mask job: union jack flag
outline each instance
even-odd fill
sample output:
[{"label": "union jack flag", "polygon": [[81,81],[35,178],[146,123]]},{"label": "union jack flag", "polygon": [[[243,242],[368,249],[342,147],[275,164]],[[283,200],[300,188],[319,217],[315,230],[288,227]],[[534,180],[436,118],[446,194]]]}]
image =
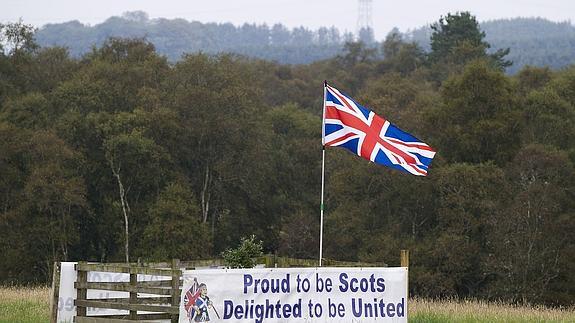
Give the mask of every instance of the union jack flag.
[{"label": "union jack flag", "polygon": [[189,319],[192,320],[195,314],[195,311],[193,307],[194,306],[196,301],[199,297],[201,292],[198,287],[199,287],[199,285],[197,281],[197,278],[194,278],[194,282],[186,293],[184,297],[184,306],[185,310],[188,314]]},{"label": "union jack flag", "polygon": [[322,142],[324,146],[337,146],[345,148],[362,157],[375,163],[390,167],[419,176],[426,176],[435,152],[432,148],[413,136],[399,129],[388,121],[362,106],[346,95],[325,83],[325,89],[323,127]]}]

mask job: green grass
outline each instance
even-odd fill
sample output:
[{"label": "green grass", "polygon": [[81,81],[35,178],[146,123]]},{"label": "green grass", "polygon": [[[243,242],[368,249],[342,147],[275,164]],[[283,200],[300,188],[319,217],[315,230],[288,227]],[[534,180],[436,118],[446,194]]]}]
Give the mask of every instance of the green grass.
[{"label": "green grass", "polygon": [[[408,306],[409,322],[441,323],[446,322],[513,322],[575,322],[575,309],[553,309],[537,306],[517,306],[494,302],[488,302],[477,300],[429,300],[416,298],[410,300]],[[0,287],[0,323],[11,323],[20,322],[24,323],[49,322],[50,314],[50,289],[46,287],[27,288],[21,287]]]},{"label": "green grass", "polygon": [[45,287],[26,288],[20,287],[0,287],[0,323],[11,323],[20,322],[24,323],[49,322],[50,318],[49,288]]},{"label": "green grass", "polygon": [[0,305],[0,323],[29,322],[49,322],[49,307],[40,302],[32,301],[17,301],[13,302],[5,302]]},{"label": "green grass", "polygon": [[554,309],[537,306],[519,306],[506,304],[498,302],[488,302],[477,300],[435,300],[411,299],[409,303],[409,321],[430,323],[441,322],[509,322],[575,322],[575,309]]}]

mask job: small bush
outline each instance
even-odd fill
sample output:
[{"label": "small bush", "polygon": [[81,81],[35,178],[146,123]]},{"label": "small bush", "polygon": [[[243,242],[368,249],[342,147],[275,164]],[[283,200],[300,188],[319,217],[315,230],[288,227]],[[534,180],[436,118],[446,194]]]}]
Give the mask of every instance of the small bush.
[{"label": "small bush", "polygon": [[252,235],[248,238],[241,238],[240,244],[237,248],[231,249],[226,249],[222,254],[225,263],[228,268],[252,268],[256,265],[254,258],[262,256],[262,241],[256,241],[255,235]]}]

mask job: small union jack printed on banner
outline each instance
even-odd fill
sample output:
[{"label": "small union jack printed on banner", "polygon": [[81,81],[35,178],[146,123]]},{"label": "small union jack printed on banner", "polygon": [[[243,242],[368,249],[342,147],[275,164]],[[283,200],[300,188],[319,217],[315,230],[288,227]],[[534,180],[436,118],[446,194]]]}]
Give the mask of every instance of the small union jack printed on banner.
[{"label": "small union jack printed on banner", "polygon": [[325,83],[325,94],[323,128],[323,145],[343,147],[360,156],[375,163],[393,168],[419,176],[426,176],[435,152],[431,147],[413,136],[399,129],[388,121],[362,106],[346,95]]}]

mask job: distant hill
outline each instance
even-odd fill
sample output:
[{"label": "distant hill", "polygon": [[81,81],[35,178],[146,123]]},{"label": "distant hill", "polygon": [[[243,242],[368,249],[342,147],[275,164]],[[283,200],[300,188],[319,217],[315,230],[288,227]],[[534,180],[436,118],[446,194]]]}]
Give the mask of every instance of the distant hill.
[{"label": "distant hill", "polygon": [[180,59],[182,54],[201,51],[207,53],[233,52],[244,55],[291,64],[307,63],[335,56],[339,53],[345,41],[354,39],[352,34],[341,34],[337,28],[323,28],[313,31],[303,27],[289,29],[279,23],[270,27],[266,25],[246,24],[237,27],[230,23],[203,23],[181,19],[149,19],[145,12],[129,12],[120,17],[112,17],[100,24],[88,26],[76,21],[46,25],[37,32],[36,37],[41,46],[67,46],[73,56],[79,56],[91,50],[92,45],[100,46],[108,37],[128,37],[145,38],[154,44],[158,52],[166,56],[171,62]]},{"label": "distant hill", "polygon": [[[501,48],[511,48],[510,54],[506,57],[515,63],[506,72],[513,74],[526,65],[539,66],[549,66],[555,70],[575,63],[575,27],[569,22],[554,22],[541,18],[515,18],[489,21],[481,23],[481,28],[486,34],[486,41],[491,44],[493,50]],[[430,49],[429,41],[431,34],[431,29],[427,26],[403,34],[405,38],[416,42],[427,51]]]},{"label": "distant hill", "polygon": [[[76,21],[45,25],[35,34],[41,46],[51,46],[55,45],[68,47],[73,56],[79,56],[91,50],[92,45],[100,46],[108,37],[132,37],[145,38],[154,44],[158,52],[168,57],[170,61],[179,60],[182,54],[201,51],[208,53],[230,52],[290,64],[304,64],[336,56],[341,50],[344,42],[354,39],[350,33],[342,34],[335,27],[312,30],[303,27],[289,29],[279,23],[272,26],[249,24],[235,26],[229,23],[203,23],[181,19],[150,19],[145,12],[129,12],[119,17],[112,17],[100,24],[89,26]],[[549,66],[556,69],[575,63],[575,27],[569,22],[553,22],[540,18],[517,18],[483,22],[480,27],[486,32],[486,39],[494,49],[510,47],[511,51],[508,57],[515,64],[507,71],[512,74],[525,65],[542,66]],[[404,33],[404,38],[416,42],[425,49],[429,51],[429,38],[432,30],[427,26]]]}]

